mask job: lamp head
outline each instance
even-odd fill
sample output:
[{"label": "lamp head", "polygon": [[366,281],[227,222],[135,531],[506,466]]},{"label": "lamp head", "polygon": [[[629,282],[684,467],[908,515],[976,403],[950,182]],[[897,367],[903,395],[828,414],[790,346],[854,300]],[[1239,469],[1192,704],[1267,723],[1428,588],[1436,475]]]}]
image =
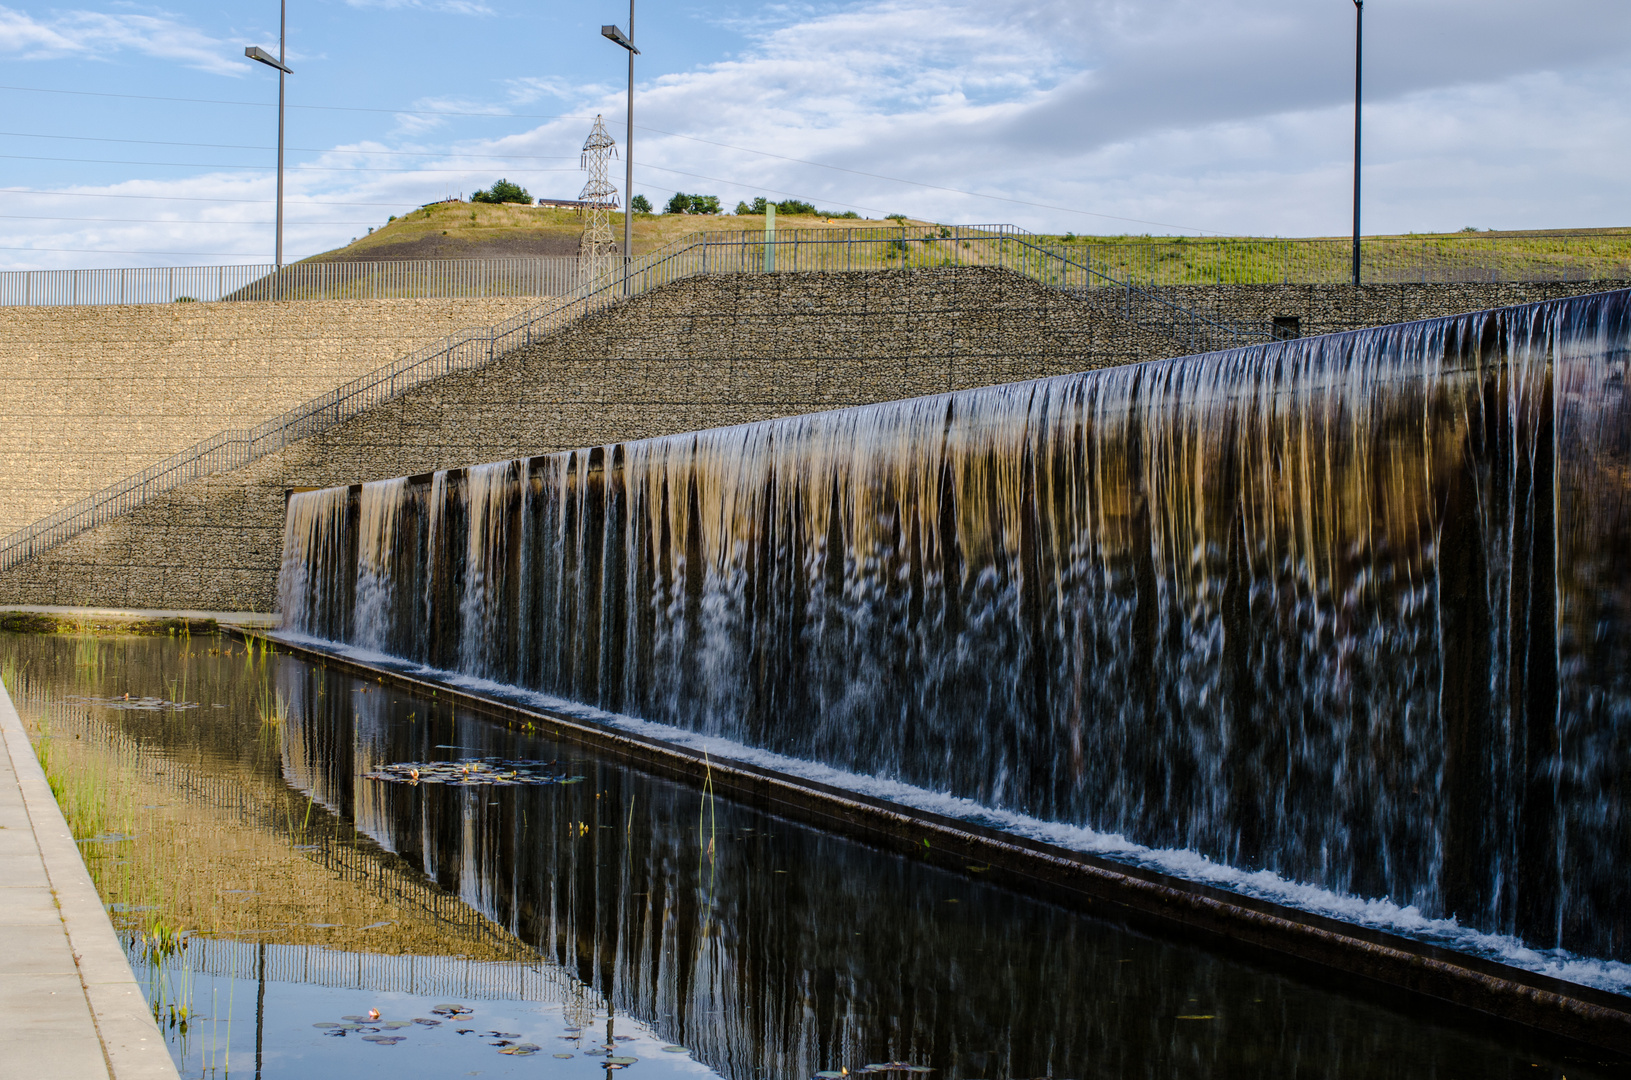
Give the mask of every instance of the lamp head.
[{"label": "lamp head", "polygon": [[280,62],[264,50],[257,46],[245,47],[246,57],[272,67],[286,74],[292,74],[292,70]]},{"label": "lamp head", "polygon": [[601,32],[603,36],[633,53],[637,55],[641,52],[619,27],[612,25],[602,25]]}]

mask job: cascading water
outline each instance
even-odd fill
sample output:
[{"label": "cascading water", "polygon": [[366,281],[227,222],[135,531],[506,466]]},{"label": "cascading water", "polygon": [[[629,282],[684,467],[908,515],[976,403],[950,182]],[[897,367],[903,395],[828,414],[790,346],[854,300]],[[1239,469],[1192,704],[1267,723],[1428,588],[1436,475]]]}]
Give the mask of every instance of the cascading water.
[{"label": "cascading water", "polygon": [[456,470],[291,497],[281,586],[285,628],[834,766],[969,798],[994,809],[1085,826],[1352,895],[1384,898],[1483,930],[1607,958],[1631,958],[1630,839],[1623,788],[1631,772],[1631,435],[1624,380],[1631,349],[1631,294],[1624,291]]}]

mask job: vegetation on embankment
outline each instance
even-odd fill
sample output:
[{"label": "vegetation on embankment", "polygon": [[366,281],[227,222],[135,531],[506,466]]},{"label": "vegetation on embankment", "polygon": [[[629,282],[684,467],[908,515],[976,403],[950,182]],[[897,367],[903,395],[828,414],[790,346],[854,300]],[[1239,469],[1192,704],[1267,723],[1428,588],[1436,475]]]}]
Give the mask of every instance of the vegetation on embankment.
[{"label": "vegetation on embankment", "polygon": [[[430,204],[398,217],[347,245],[305,261],[334,262],[411,259],[516,258],[577,255],[584,222],[578,211],[568,208],[449,201]],[[638,255],[697,232],[737,232],[763,229],[763,219],[757,215],[643,214],[634,215],[634,250]],[[881,227],[894,222],[800,214],[778,217],[778,227],[788,229]],[[608,214],[614,238],[621,242],[623,227],[622,212]]]},{"label": "vegetation on embankment", "polygon": [[[1631,278],[1631,227],[1569,230],[1484,231],[1364,237],[1362,243],[1362,277],[1368,281],[1595,280]],[[1261,237],[1085,236],[1066,234],[1038,236],[1043,242],[1060,244],[1114,279],[1159,285],[1204,284],[1343,283],[1351,273],[1351,241],[1346,237],[1282,238]],[[321,262],[469,258],[522,258],[577,255],[584,222],[578,211],[568,208],[450,201],[423,206],[344,246],[308,260]],[[645,253],[697,232],[742,232],[762,229],[762,217],[750,214],[635,214],[633,231],[635,254]],[[779,214],[780,229],[861,229],[924,224],[915,220],[846,219],[815,214]],[[622,240],[623,214],[609,214],[614,239]]]},{"label": "vegetation on embankment", "polygon": [[[1361,239],[1361,278],[1365,282],[1609,280],[1631,279],[1631,227],[1567,230],[1493,231],[1464,230],[1452,233],[1367,236]],[[1103,273],[1117,279],[1155,285],[1212,284],[1343,283],[1351,279],[1352,240],[1348,237],[1280,238],[1258,237],[1084,236],[1067,233],[1047,240],[1059,242]]]}]

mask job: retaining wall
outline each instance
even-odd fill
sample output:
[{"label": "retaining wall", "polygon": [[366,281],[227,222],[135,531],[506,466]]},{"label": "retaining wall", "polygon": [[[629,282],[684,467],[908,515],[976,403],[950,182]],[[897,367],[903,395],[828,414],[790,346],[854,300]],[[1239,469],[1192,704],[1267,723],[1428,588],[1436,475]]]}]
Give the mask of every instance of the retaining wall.
[{"label": "retaining wall", "polygon": [[5,372],[6,390],[0,408],[0,537],[224,429],[251,426],[461,328],[490,325],[541,301],[530,297],[498,300],[388,300],[0,308],[0,371]]},{"label": "retaining wall", "polygon": [[[1071,298],[1013,273],[985,268],[730,276],[687,279],[619,305],[479,370],[446,376],[265,459],[176,489],[127,516],[87,532],[0,576],[0,603],[269,611],[274,608],[286,491],[329,486],[1102,367],[1187,351],[1165,332],[1154,304],[1134,305],[1130,320],[1124,295],[1110,288]],[[1260,323],[1271,317],[1297,316],[1305,335],[1575,294],[1624,283],[1530,285],[1246,286],[1185,287],[1167,293],[1213,312]]]}]

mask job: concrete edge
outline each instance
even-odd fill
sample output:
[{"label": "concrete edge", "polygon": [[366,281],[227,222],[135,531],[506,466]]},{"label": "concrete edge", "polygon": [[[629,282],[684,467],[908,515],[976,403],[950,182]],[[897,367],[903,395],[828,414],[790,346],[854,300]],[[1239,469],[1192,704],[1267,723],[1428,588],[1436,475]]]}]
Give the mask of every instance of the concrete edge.
[{"label": "concrete edge", "polygon": [[113,1080],[179,1080],[179,1074],[78,849],[6,689],[0,683],[0,734],[9,753],[48,879],[57,901],[77,971]]},{"label": "concrete edge", "polygon": [[53,605],[0,605],[0,615],[15,613],[48,615],[78,620],[91,624],[105,623],[111,625],[159,620],[207,621],[212,619],[218,623],[229,623],[250,631],[277,628],[282,617],[277,613],[231,612],[185,609],[152,609],[109,607],[84,607]]}]

